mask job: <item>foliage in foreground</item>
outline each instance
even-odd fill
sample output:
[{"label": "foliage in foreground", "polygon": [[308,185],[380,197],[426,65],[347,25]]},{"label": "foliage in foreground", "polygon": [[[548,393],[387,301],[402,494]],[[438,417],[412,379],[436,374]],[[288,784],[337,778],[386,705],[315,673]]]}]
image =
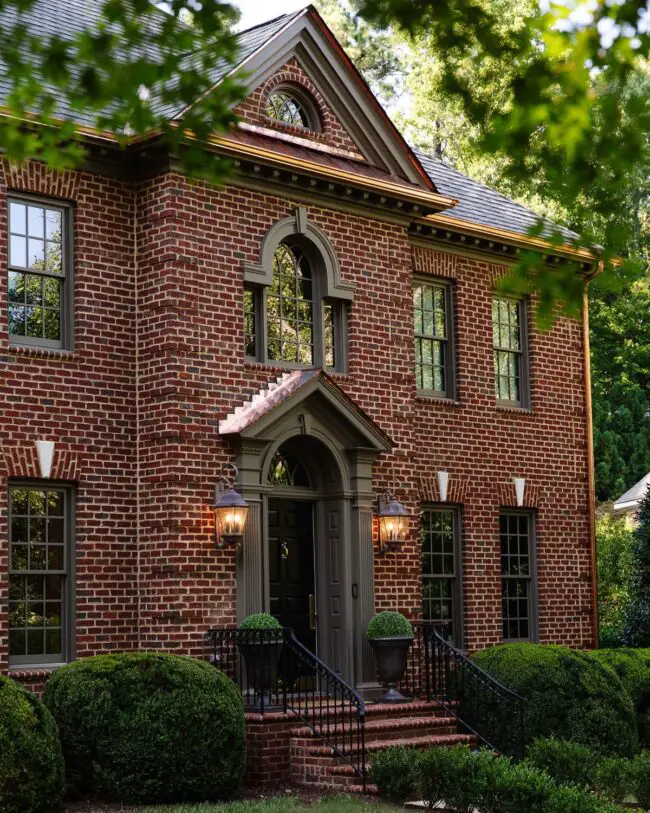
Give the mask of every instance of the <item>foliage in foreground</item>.
[{"label": "foliage in foreground", "polygon": [[[599,800],[591,793],[575,785],[561,785],[546,772],[528,762],[515,763],[506,757],[496,757],[488,748],[473,752],[462,746],[449,749],[439,747],[420,753],[411,751],[410,787],[403,780],[399,789],[399,802],[411,798],[422,799],[431,809],[443,802],[459,813],[470,813],[476,808],[486,813],[612,813],[615,809],[607,799]],[[391,749],[379,759],[374,757],[371,764],[371,774],[382,796],[387,798],[397,790],[395,770],[403,763],[399,748]]]},{"label": "foliage in foreground", "polygon": [[650,487],[640,504],[638,515],[638,524],[634,533],[634,543],[632,567],[632,575],[629,588],[629,599],[625,608],[624,638],[626,645],[632,647],[650,647]]},{"label": "foliage in foreground", "polygon": [[617,647],[623,644],[625,612],[629,597],[629,585],[632,575],[633,549],[633,530],[628,520],[622,516],[613,516],[608,513],[597,518],[596,525],[598,587],[599,635],[601,647]]},{"label": "foliage in foreground", "polygon": [[393,811],[397,812],[403,808],[395,808],[383,805],[379,807],[375,801],[369,802],[363,799],[341,795],[319,799],[314,803],[303,803],[294,796],[280,796],[260,801],[238,801],[217,805],[184,805],[171,809],[167,807],[163,808],[144,808],[141,813],[389,813]]},{"label": "foliage in foreground", "polygon": [[638,735],[641,746],[645,748],[650,748],[650,649],[641,649],[618,648],[595,650],[590,654],[602,663],[615,671],[632,700],[635,708]]},{"label": "foliage in foreground", "polygon": [[[471,658],[497,680],[524,698],[525,732],[528,741],[541,737],[553,736],[562,739],[571,739],[606,753],[630,757],[637,749],[637,736],[633,702],[617,675],[588,653],[554,645],[520,644],[504,644],[475,653]],[[509,732],[505,729],[496,740],[500,742],[507,742]],[[509,726],[507,719],[502,725]]]},{"label": "foliage in foreground", "polygon": [[0,676],[0,813],[46,813],[56,807],[63,793],[63,761],[55,724],[51,714],[37,697],[9,678]]},{"label": "foliage in foreground", "polygon": [[82,794],[94,794],[110,800],[133,803],[157,803],[183,801],[212,801],[228,799],[238,787],[244,768],[244,716],[241,696],[232,681],[208,663],[174,655],[137,652],[84,658],[57,670],[46,684],[45,700],[59,727],[68,783]]}]

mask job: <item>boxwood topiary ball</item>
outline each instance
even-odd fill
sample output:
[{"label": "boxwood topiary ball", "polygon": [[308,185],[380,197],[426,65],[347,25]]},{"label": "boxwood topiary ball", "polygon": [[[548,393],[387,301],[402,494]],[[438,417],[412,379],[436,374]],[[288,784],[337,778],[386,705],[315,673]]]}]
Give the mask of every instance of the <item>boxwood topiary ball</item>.
[{"label": "boxwood topiary ball", "polygon": [[367,632],[368,638],[401,637],[408,637],[413,638],[414,635],[412,626],[408,619],[401,613],[393,611],[383,611],[374,616],[368,624]]},{"label": "boxwood topiary ball", "polygon": [[0,811],[8,813],[46,813],[57,806],[63,794],[63,760],[54,719],[48,710],[38,698],[11,679],[0,676]]},{"label": "boxwood topiary ball", "polygon": [[241,695],[230,679],[207,662],[174,655],[137,652],[84,658],[60,669],[50,679],[46,687],[45,701],[58,723],[69,782],[82,793],[94,793],[106,799],[132,803],[153,803],[221,800],[230,797],[239,785],[244,768],[244,715]]}]

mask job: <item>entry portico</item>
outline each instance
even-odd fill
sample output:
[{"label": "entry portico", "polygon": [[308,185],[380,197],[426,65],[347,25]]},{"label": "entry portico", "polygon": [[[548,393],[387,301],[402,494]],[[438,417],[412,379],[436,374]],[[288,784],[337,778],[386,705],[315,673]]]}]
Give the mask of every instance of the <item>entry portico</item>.
[{"label": "entry portico", "polygon": [[[361,689],[375,685],[373,658],[364,635],[367,623],[374,613],[372,464],[381,453],[392,449],[391,439],[320,369],[290,371],[239,408],[220,423],[219,433],[230,438],[235,450],[239,477],[238,489],[250,504],[246,535],[237,563],[237,608],[238,620],[253,612],[267,612],[292,598],[299,614],[308,615],[307,593],[316,590],[310,618],[294,618],[294,624],[306,630],[316,628],[316,651],[320,658],[347,681]],[[300,556],[301,564],[292,569],[291,585],[278,577],[278,562],[298,553],[300,544],[313,545],[313,556]],[[295,522],[294,534],[278,542],[278,526],[285,535],[288,521],[277,514],[296,515],[295,503],[309,503],[313,522]],[[290,598],[277,592],[289,589],[293,592]]]}]

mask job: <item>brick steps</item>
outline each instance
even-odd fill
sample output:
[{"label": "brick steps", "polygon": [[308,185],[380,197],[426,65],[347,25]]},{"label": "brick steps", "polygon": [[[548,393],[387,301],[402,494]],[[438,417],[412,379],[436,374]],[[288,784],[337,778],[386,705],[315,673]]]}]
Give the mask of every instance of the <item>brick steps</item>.
[{"label": "brick steps", "polygon": [[[384,740],[393,735],[403,738],[437,734],[440,735],[456,733],[456,722],[454,718],[435,717],[423,717],[371,720],[365,724],[365,739],[366,745],[376,741]],[[302,727],[291,730],[291,736],[297,739],[303,740],[311,738],[314,734],[327,737],[328,733],[327,728],[316,728],[314,732],[308,727]],[[330,734],[344,742],[346,738],[353,738],[357,733],[358,729],[356,725],[339,726],[330,728]]]},{"label": "brick steps", "polygon": [[[440,704],[433,702],[417,701],[405,704],[370,704],[366,705],[365,744],[366,754],[370,755],[394,746],[404,746],[416,749],[462,745],[470,746],[476,741],[473,736],[458,733],[456,721]],[[290,732],[291,780],[298,786],[321,790],[342,790],[353,793],[363,791],[359,776],[354,767],[345,760],[346,755],[353,763],[359,755],[360,745],[355,739],[358,730],[355,720],[340,722],[340,712],[353,714],[353,708],[337,708],[339,720],[335,729],[331,724],[330,731],[333,738],[336,734],[338,753],[318,735],[321,730],[327,737],[327,725],[321,726],[315,731],[305,725],[294,726]],[[366,787],[366,793],[377,792],[369,782]],[[317,708],[316,715],[321,714],[321,710]]]}]

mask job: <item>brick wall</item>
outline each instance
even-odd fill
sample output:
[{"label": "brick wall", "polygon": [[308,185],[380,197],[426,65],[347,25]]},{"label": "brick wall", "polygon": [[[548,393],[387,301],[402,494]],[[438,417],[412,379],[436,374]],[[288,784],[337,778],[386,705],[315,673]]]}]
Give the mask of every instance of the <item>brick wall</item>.
[{"label": "brick wall", "polygon": [[0,256],[6,269],[7,190],[54,197],[74,203],[75,345],[73,352],[10,347],[7,339],[6,272],[0,284],[0,505],[0,671],[7,663],[7,479],[39,476],[34,443],[38,438],[56,441],[52,478],[76,482],[77,655],[135,647],[137,639],[137,575],[134,523],[136,501],[135,476],[134,253],[133,230],[134,195],[128,185],[85,173],[53,173],[34,163],[19,171],[2,164],[0,171]]},{"label": "brick wall", "polygon": [[[6,540],[6,479],[35,473],[34,440],[41,437],[58,441],[54,476],[77,481],[77,649],[79,655],[138,646],[205,656],[204,632],[210,625],[234,622],[236,551],[213,549],[210,505],[213,484],[234,453],[217,434],[217,422],[279,373],[271,367],[243,362],[242,261],[255,262],[264,233],[300,203],[233,187],[218,190],[166,173],[136,188],[81,172],[62,179],[33,169],[5,177],[0,190],[0,253],[5,257],[6,186],[60,196],[75,203],[76,343],[74,353],[13,350],[6,341],[5,282],[0,297],[2,454],[0,458],[0,539]],[[527,503],[538,511],[540,633],[542,640],[587,647],[591,641],[586,433],[581,325],[562,317],[550,332],[541,335],[530,323],[532,411],[502,409],[494,403],[491,338],[491,290],[500,266],[410,245],[403,227],[309,205],[308,216],[330,239],[339,258],[343,279],[357,286],[349,321],[349,373],[335,380],[395,440],[395,452],[383,457],[374,474],[377,493],[396,482],[399,498],[416,515],[422,503],[436,499],[435,471],[450,471],[450,495],[463,506],[466,645],[473,648],[500,641],[499,507],[514,504],[513,476],[527,478]],[[416,395],[413,365],[411,278],[416,272],[451,277],[456,282],[458,403],[452,404]],[[418,614],[420,556],[414,521],[410,540],[402,552],[375,556],[376,606]],[[0,669],[6,664],[6,548],[0,547]]]}]

